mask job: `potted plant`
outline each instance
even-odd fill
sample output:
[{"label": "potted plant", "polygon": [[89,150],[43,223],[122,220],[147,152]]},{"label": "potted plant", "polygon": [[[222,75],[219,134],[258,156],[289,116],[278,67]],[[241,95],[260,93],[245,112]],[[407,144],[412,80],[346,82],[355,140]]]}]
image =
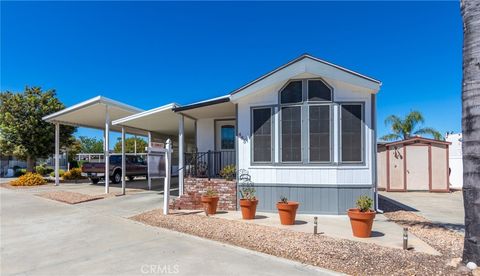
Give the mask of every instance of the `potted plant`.
[{"label": "potted plant", "polygon": [[280,219],[282,225],[293,225],[295,222],[296,212],[300,203],[293,201],[288,201],[288,199],[284,196],[282,196],[280,201],[276,204],[279,213]]},{"label": "potted plant", "polygon": [[357,199],[356,204],[357,208],[353,208],[348,210],[348,215],[350,219],[353,235],[360,238],[366,238],[370,237],[374,218],[376,213],[371,209],[373,205],[373,201],[370,197],[366,196],[361,196]]},{"label": "potted plant", "polygon": [[207,214],[212,215],[216,214],[217,207],[218,201],[219,200],[218,193],[214,190],[210,188],[208,188],[204,195],[201,196],[201,201]]},{"label": "potted plant", "polygon": [[242,218],[248,220],[253,219],[255,218],[257,203],[258,205],[258,201],[255,196],[255,189],[251,186],[241,187],[240,193],[241,197],[240,201],[240,205],[242,213]]}]

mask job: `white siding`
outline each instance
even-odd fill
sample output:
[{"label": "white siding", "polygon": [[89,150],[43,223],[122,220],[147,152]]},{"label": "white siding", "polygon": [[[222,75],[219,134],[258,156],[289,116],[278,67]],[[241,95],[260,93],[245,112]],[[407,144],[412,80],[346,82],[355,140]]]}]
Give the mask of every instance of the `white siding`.
[{"label": "white siding", "polygon": [[[243,98],[238,101],[238,126],[239,138],[238,136],[239,169],[247,169],[252,177],[252,181],[256,183],[301,184],[318,184],[333,185],[337,184],[356,185],[372,185],[371,157],[372,151],[371,95],[368,90],[329,79],[325,79],[334,89],[334,102],[364,102],[365,122],[365,142],[364,146],[365,154],[365,164],[352,166],[325,165],[321,166],[306,166],[266,165],[251,165],[250,153],[251,151],[250,139],[251,135],[250,118],[250,108],[255,106],[274,105],[278,105],[278,91],[287,81],[263,89]],[[334,155],[334,161],[338,162],[339,149],[338,124],[338,107],[334,106],[334,137],[333,141]],[[279,147],[278,118],[278,111],[276,108],[275,123],[274,142],[275,148],[275,162],[279,161],[278,151]]]},{"label": "white siding", "polygon": [[197,120],[197,147],[199,152],[205,152],[209,150],[214,150],[214,140],[215,142],[214,136],[215,132],[214,131],[214,120],[213,118],[209,118],[207,119],[201,119]]}]

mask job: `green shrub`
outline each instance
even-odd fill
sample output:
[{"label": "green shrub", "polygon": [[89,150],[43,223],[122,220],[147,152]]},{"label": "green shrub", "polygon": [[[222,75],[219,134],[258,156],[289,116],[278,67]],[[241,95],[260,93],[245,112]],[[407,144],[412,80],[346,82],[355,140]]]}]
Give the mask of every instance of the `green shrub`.
[{"label": "green shrub", "polygon": [[[62,177],[63,177],[63,176],[65,172],[64,170],[60,169],[59,172],[59,176]],[[51,173],[50,171],[50,176],[53,177],[55,177],[55,172],[54,169]]]},{"label": "green shrub", "polygon": [[70,168],[78,168],[80,167],[78,161],[76,160],[71,161],[69,162],[70,166]]},{"label": "green shrub", "polygon": [[14,175],[15,177],[19,177],[25,175],[26,173],[26,169],[16,169]]},{"label": "green shrub", "polygon": [[254,200],[256,199],[255,194],[256,191],[253,186],[244,186],[246,187],[242,187],[240,190],[241,199]]},{"label": "green shrub", "polygon": [[74,168],[64,173],[62,178],[65,180],[76,180],[84,178],[81,175],[81,169],[79,168]]},{"label": "green shrub", "polygon": [[40,174],[36,173],[31,173],[29,172],[20,177],[16,180],[10,182],[10,185],[15,186],[30,186],[43,185],[47,183],[47,181]]},{"label": "green shrub", "polygon": [[232,181],[234,176],[235,176],[236,170],[236,169],[235,165],[227,165],[220,171],[220,175],[226,179],[228,181]]},{"label": "green shrub", "polygon": [[208,188],[206,192],[205,191],[205,196],[210,197],[214,197],[218,195],[218,192],[215,190],[211,188]]},{"label": "green shrub", "polygon": [[361,212],[365,212],[369,211],[372,207],[373,205],[373,201],[370,197],[366,196],[361,196],[357,199],[356,204],[357,208],[360,209]]}]

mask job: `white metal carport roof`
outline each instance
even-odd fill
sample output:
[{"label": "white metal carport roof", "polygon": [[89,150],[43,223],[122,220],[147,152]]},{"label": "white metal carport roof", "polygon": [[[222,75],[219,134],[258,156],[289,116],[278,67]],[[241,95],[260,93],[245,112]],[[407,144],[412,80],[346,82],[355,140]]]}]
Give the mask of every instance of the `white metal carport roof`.
[{"label": "white metal carport roof", "polygon": [[[106,116],[108,111],[109,120],[111,121],[144,111],[143,110],[102,96],[98,96],[51,114],[44,117],[42,119],[48,122],[74,126],[91,128],[103,130],[105,129]],[[126,129],[126,131],[133,134],[146,135],[148,132],[136,129]],[[116,126],[112,126],[110,130],[117,131],[121,131],[121,127]]]}]

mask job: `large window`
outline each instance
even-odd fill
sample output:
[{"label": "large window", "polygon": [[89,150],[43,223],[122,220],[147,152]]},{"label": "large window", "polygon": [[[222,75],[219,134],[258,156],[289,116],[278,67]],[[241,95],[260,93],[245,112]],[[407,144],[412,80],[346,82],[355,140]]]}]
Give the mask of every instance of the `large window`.
[{"label": "large window", "polygon": [[313,105],[309,107],[309,151],[309,160],[312,162],[328,162],[331,160],[330,133],[331,126],[330,125],[330,105]]},{"label": "large window", "polygon": [[282,162],[299,162],[302,160],[301,133],[301,106],[289,106],[281,108],[281,144]]},{"label": "large window", "polygon": [[363,122],[363,105],[357,103],[355,104],[341,104],[341,112],[340,116],[341,124],[341,162],[346,163],[359,163],[363,162],[363,147],[362,149],[363,141],[362,128]]},{"label": "large window", "polygon": [[268,163],[272,162],[272,110],[271,106],[266,108],[256,108],[252,110],[252,124],[253,128],[252,132],[253,142],[252,140],[253,146],[252,152],[253,156],[253,162]]},{"label": "large window", "polygon": [[327,163],[332,161],[331,147],[331,136],[332,128],[330,114],[332,99],[332,89],[321,80],[300,80],[292,81],[285,86],[280,92],[281,118],[281,135],[280,140],[281,148],[280,150],[281,162],[310,162],[314,163],[323,162]]}]

